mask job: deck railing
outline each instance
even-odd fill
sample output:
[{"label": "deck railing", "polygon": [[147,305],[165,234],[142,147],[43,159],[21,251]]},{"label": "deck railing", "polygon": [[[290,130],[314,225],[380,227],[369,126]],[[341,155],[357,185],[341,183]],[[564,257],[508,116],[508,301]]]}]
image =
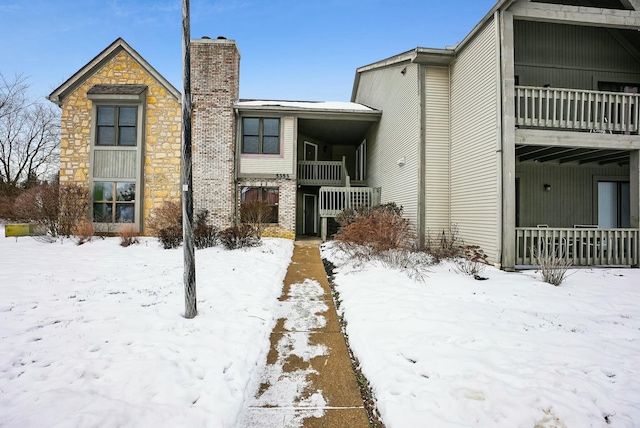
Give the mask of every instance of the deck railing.
[{"label": "deck railing", "polygon": [[516,265],[536,265],[535,254],[550,255],[566,258],[575,266],[612,265],[638,266],[639,236],[640,231],[636,229],[609,229],[587,228],[530,228],[522,227],[516,229]]},{"label": "deck railing", "polygon": [[342,161],[298,161],[297,174],[297,178],[298,184],[316,186],[342,186],[346,185],[347,175],[344,158]]},{"label": "deck railing", "polygon": [[532,127],[555,128],[573,130],[580,130],[604,133],[615,132],[637,134],[639,129],[639,117],[640,94],[635,94],[541,87],[515,86],[515,97],[516,125],[524,127]]},{"label": "deck railing", "polygon": [[359,187],[321,187],[319,195],[319,205],[320,217],[336,217],[342,211],[347,208],[355,209],[364,206],[369,207],[381,204],[380,203],[381,188]]}]

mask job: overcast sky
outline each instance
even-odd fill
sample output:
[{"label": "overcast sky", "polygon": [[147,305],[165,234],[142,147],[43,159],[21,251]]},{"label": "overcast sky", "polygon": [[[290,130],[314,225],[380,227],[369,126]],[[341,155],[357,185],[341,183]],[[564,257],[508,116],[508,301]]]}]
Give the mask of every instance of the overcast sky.
[{"label": "overcast sky", "polygon": [[[444,48],[458,43],[492,7],[497,0],[264,0],[191,0],[191,38],[224,36],[236,41],[241,54],[240,98],[260,99],[349,101],[356,68],[418,47]],[[27,75],[33,97],[46,96],[119,37],[123,38],[177,88],[181,91],[181,0],[0,0],[0,73],[9,78],[18,72]]]}]

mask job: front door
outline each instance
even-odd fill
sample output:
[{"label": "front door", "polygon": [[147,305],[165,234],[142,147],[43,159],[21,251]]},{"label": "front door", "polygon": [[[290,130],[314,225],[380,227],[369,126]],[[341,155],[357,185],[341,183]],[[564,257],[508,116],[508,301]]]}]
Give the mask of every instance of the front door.
[{"label": "front door", "polygon": [[318,225],[317,216],[317,195],[311,194],[303,194],[303,215],[304,219],[303,228],[303,234],[308,235],[317,235],[317,229]]},{"label": "front door", "polygon": [[318,159],[318,146],[315,144],[305,141],[304,144],[304,160],[307,161],[317,161]]}]

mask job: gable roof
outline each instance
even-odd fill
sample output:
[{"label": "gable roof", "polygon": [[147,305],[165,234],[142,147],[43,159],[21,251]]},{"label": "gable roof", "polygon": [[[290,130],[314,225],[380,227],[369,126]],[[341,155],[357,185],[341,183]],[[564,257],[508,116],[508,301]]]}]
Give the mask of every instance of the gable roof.
[{"label": "gable roof", "polygon": [[56,89],[47,98],[58,105],[61,105],[63,100],[89,77],[93,74],[107,62],[123,51],[129,55],[147,72],[152,76],[179,102],[181,101],[181,95],[179,91],[155,69],[137,52],[128,44],[122,38],[118,38],[110,45]]}]

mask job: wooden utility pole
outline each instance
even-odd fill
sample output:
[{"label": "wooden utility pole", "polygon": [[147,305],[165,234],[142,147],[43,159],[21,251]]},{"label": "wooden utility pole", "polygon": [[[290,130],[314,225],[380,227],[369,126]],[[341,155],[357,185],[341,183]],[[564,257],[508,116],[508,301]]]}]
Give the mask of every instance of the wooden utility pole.
[{"label": "wooden utility pole", "polygon": [[194,318],[197,314],[196,287],[193,217],[193,193],[191,128],[192,106],[190,67],[191,60],[190,55],[190,9],[189,0],[182,0],[182,20],[183,84],[182,107],[182,159],[181,163],[182,191],[183,242],[184,258],[185,313],[187,319]]}]

